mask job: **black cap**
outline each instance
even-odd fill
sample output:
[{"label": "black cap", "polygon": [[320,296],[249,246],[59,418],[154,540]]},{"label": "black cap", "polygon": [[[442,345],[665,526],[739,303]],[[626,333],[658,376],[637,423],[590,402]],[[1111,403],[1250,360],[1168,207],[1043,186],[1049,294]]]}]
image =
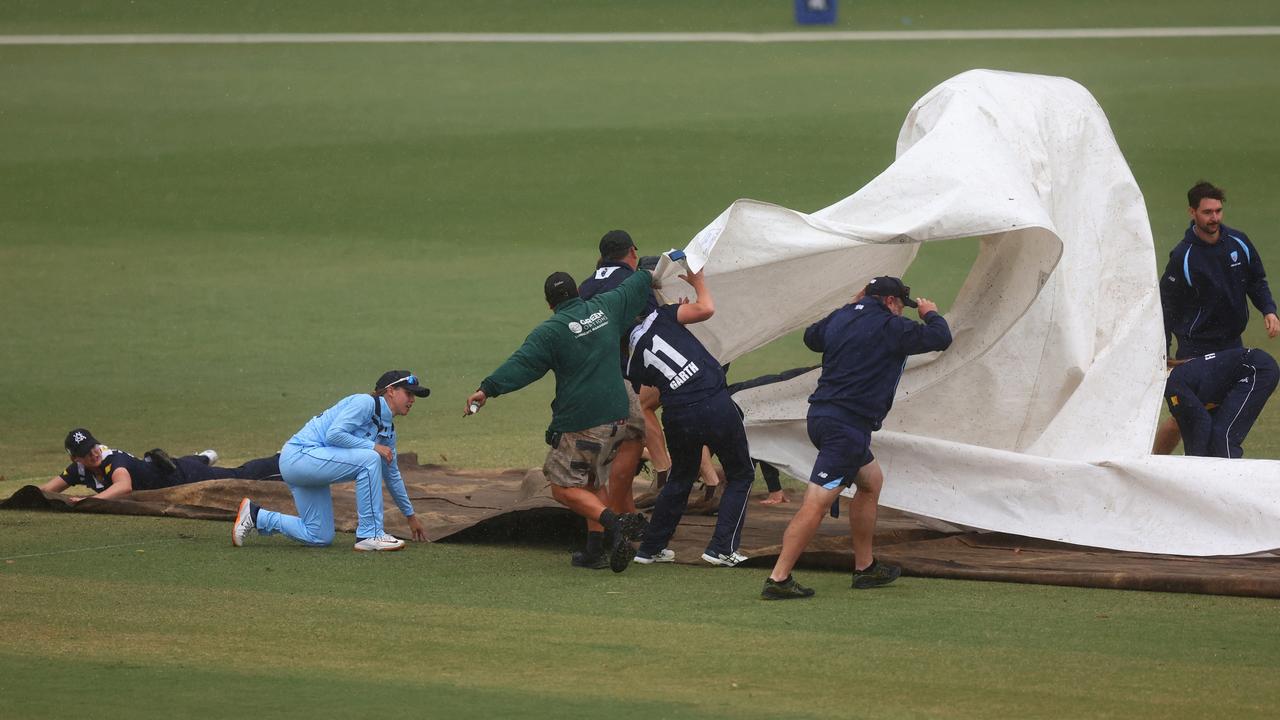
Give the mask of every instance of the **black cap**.
[{"label": "black cap", "polygon": [[599,244],[600,255],[603,260],[610,261],[621,260],[635,245],[629,233],[623,230],[611,230],[603,235]]},{"label": "black cap", "polygon": [[647,270],[651,271],[655,270],[659,261],[661,256],[641,256],[638,261],[638,269]]},{"label": "black cap", "polygon": [[404,387],[418,397],[427,397],[430,393],[429,389],[420,385],[420,378],[409,371],[403,370],[393,370],[385,373],[379,378],[375,386],[375,392],[382,392],[391,387]]},{"label": "black cap", "polygon": [[64,442],[64,446],[68,453],[73,457],[84,457],[88,455],[90,451],[99,444],[90,431],[84,428],[76,428],[68,433]]},{"label": "black cap", "polygon": [[548,276],[544,284],[544,296],[549,306],[553,307],[566,300],[578,297],[577,285],[572,276],[565,272],[559,271]]},{"label": "black cap", "polygon": [[906,307],[916,308],[919,304],[910,297],[910,288],[902,283],[901,279],[891,276],[880,276],[872,279],[865,288],[864,294],[870,296],[895,297],[901,300]]}]

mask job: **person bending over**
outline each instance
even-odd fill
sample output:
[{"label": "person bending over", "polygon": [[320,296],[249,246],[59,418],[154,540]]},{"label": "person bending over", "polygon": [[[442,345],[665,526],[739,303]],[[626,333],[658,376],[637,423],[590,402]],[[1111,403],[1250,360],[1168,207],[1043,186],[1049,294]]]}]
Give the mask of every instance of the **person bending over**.
[{"label": "person bending over", "polygon": [[1231,458],[1243,458],[1242,443],[1274,390],[1280,375],[1275,359],[1260,349],[1236,348],[1211,353],[1183,361],[1172,370],[1166,384],[1165,395],[1169,409],[1180,430],[1186,455]]}]

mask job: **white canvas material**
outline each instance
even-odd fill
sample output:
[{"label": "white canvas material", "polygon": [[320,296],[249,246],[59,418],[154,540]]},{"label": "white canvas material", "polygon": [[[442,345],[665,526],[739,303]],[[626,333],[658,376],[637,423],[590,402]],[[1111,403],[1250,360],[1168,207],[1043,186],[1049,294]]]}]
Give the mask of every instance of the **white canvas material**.
[{"label": "white canvas material", "polygon": [[[878,275],[901,275],[930,244],[978,237],[979,253],[953,305],[943,308],[955,338],[950,350],[910,359],[892,409],[872,447],[887,474],[881,504],[965,526],[1110,549],[1199,556],[1247,554],[1280,548],[1280,461],[1150,456],[1166,374],[1157,262],[1144,200],[1099,105],[1083,86],[1064,78],[975,70],[949,79],[921,98],[909,112],[899,135],[895,163],[858,192],[811,215],[748,199],[735,202],[684,248],[690,268],[703,268],[718,305],[714,318],[690,328],[723,363],[824,317]],[[817,456],[805,433],[806,400],[818,379],[816,371],[791,380],[738,393],[754,456],[806,479]],[[667,298],[693,294],[675,275],[684,269],[663,259],[657,271]],[[929,297],[928,280],[916,278],[914,294]]]}]

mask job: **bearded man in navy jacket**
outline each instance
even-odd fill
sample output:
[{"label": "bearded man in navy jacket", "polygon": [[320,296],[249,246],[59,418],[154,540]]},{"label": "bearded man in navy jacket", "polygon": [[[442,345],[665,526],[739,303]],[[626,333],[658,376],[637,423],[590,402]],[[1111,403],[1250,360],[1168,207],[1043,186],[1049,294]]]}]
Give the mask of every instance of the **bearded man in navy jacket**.
[{"label": "bearded man in navy jacket", "polygon": [[[1170,357],[1182,360],[1224,350],[1243,348],[1242,335],[1248,322],[1250,301],[1263,316],[1266,332],[1271,339],[1280,334],[1280,322],[1260,255],[1246,233],[1222,223],[1225,191],[1205,181],[1200,181],[1187,192],[1190,222],[1182,240],[1172,251],[1160,283],[1167,351],[1171,349],[1171,338],[1177,338],[1177,354],[1169,353]],[[1152,453],[1169,454],[1178,443],[1178,427],[1171,418],[1159,428]]]}]

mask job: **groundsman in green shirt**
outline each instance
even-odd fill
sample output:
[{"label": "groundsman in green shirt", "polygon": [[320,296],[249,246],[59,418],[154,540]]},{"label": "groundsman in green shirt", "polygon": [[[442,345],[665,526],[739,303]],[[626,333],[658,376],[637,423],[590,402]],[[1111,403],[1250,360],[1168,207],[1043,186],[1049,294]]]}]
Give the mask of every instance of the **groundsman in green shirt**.
[{"label": "groundsman in green shirt", "polygon": [[614,514],[597,495],[598,483],[604,481],[630,410],[617,356],[622,335],[646,306],[652,274],[641,269],[616,288],[585,301],[578,297],[576,281],[566,272],[551,273],[544,285],[544,297],[553,315],[533,329],[519,349],[479,384],[479,389],[468,397],[464,415],[474,414],[489,399],[525,387],[551,371],[557,379],[551,421],[545,436],[550,447],[543,469],[551,487],[553,498],[587,520],[588,531],[606,530],[612,534],[609,563],[614,573],[624,571],[636,553],[632,543],[642,536],[646,522],[642,513]]}]

